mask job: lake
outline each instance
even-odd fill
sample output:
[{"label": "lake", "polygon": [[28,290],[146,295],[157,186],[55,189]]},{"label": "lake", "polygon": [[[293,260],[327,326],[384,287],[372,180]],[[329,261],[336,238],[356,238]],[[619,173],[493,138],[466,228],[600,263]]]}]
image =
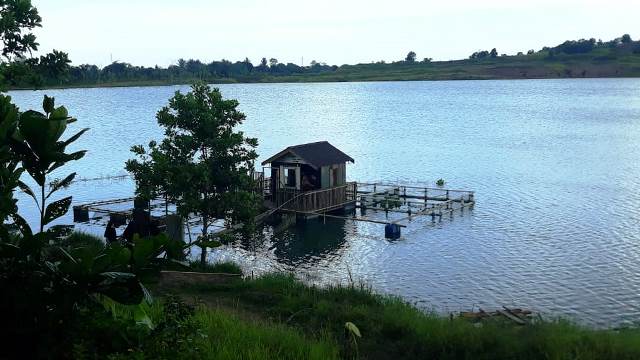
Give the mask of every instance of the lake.
[{"label": "lake", "polygon": [[[260,161],[292,144],[328,140],[356,160],[347,170],[347,179],[362,181],[382,180],[432,186],[438,178],[446,179],[446,187],[476,191],[474,211],[432,224],[430,216],[414,220],[396,241],[385,240],[383,225],[334,220],[309,222],[275,235],[268,229],[260,242],[241,242],[212,252],[211,261],[232,259],[241,263],[247,272],[261,273],[274,270],[293,271],[307,281],[321,284],[350,281],[365,282],[378,292],[398,295],[422,308],[442,312],[509,306],[526,308],[551,316],[563,316],[591,326],[606,327],[640,323],[640,109],[640,79],[579,79],[565,80],[469,81],[219,85],[225,97],[238,99],[247,119],[242,128],[248,135],[260,138]],[[162,137],[162,130],[156,125],[155,114],[177,90],[189,90],[186,86],[81,89],[9,92],[20,109],[41,108],[43,94],[55,96],[58,105],[65,105],[79,121],[73,127],[91,127],[90,131],[77,142],[76,149],[90,149],[85,158],[65,168],[87,178],[125,174],[124,163],[131,155],[129,147]],[[130,179],[77,182],[68,191],[74,195],[74,203],[131,196],[134,189]],[[21,196],[21,211],[33,220],[34,208]],[[62,221],[71,222],[70,214]]]}]

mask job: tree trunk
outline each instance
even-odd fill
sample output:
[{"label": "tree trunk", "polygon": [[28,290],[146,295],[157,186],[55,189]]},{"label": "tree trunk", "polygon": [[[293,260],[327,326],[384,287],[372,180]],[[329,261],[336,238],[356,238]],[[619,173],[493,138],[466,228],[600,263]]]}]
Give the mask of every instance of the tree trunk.
[{"label": "tree trunk", "polygon": [[[205,266],[207,261],[206,262],[207,247],[201,245],[201,256],[200,260],[202,266]],[[206,237],[208,234],[208,219],[205,217],[203,217],[203,220],[202,237]]]},{"label": "tree trunk", "polygon": [[41,202],[40,207],[41,205],[40,212],[40,233],[44,232],[44,226],[45,206],[45,186],[44,183],[41,187]]}]

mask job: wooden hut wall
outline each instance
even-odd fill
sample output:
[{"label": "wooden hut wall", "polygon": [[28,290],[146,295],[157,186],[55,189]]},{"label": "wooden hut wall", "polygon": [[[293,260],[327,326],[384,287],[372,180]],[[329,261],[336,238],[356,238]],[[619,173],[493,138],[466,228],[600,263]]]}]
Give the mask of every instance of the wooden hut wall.
[{"label": "wooden hut wall", "polygon": [[[325,166],[321,167],[321,186],[323,189],[328,188],[334,186],[340,186],[346,184],[346,163],[333,165]],[[330,183],[332,182],[331,176],[333,172],[337,172],[336,176],[337,182],[334,184]]]}]

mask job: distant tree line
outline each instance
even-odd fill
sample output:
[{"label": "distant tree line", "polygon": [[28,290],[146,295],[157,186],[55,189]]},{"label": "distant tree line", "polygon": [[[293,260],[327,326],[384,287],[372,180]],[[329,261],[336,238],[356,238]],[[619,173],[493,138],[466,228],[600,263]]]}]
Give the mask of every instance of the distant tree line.
[{"label": "distant tree line", "polygon": [[477,59],[492,58],[496,58],[498,55],[497,49],[495,48],[494,48],[490,51],[486,51],[486,50],[474,52],[470,57],[470,59]]},{"label": "distant tree line", "polygon": [[[559,54],[575,55],[576,54],[584,54],[589,53],[595,49],[600,48],[608,48],[613,49],[630,44],[634,43],[630,35],[625,33],[623,36],[606,42],[594,38],[588,39],[572,40],[568,40],[554,47],[543,47],[539,52],[545,52],[551,58]],[[491,58],[495,58],[499,55],[495,47],[490,51],[483,50],[474,52],[470,55],[468,59],[477,60]],[[635,53],[640,53],[640,42],[631,50]],[[538,53],[532,49],[527,51],[526,55],[533,55]],[[524,52],[518,52],[515,56],[524,56]]]},{"label": "distant tree line", "polygon": [[587,39],[582,39],[575,41],[571,41],[569,40],[549,50],[551,55],[559,53],[572,54],[577,54],[588,53],[597,48],[614,48],[632,43],[633,41],[629,34],[624,34],[623,36],[604,43],[602,40],[596,40],[595,38]]},{"label": "distant tree line", "polygon": [[247,57],[242,61],[231,62],[225,59],[208,63],[193,59],[180,59],[177,63],[166,68],[157,66],[151,67],[135,66],[125,62],[114,62],[102,68],[89,64],[70,66],[70,61],[66,53],[56,51],[40,58],[23,59],[5,64],[0,69],[8,84],[13,87],[32,86],[49,86],[62,85],[66,83],[77,84],[89,84],[138,81],[156,81],[161,82],[228,79],[249,80],[258,80],[264,77],[303,74],[312,74],[334,71],[338,68],[313,60],[309,66],[302,66],[291,63],[284,64],[273,58],[262,58],[259,64],[254,66]]},{"label": "distant tree line", "polygon": [[[234,62],[224,59],[207,63],[194,59],[181,59],[166,68],[157,66],[151,67],[139,66],[117,61],[101,68],[95,65],[87,64],[72,66],[68,54],[55,50],[51,53],[37,57],[27,57],[38,45],[28,32],[16,39],[3,34],[2,24],[0,24],[0,35],[4,44],[4,49],[17,49],[19,56],[7,56],[13,52],[2,53],[3,59],[0,63],[0,78],[9,88],[23,88],[80,85],[94,85],[120,83],[187,83],[195,81],[215,82],[220,81],[258,82],[281,76],[304,76],[336,72],[340,67],[313,60],[306,66],[290,63],[282,63],[275,58],[263,57],[256,65],[247,58]],[[526,56],[541,56],[547,59],[551,59],[562,54],[570,55],[587,54],[595,49],[608,48],[617,51],[640,54],[640,42],[634,42],[630,35],[626,34],[608,42],[592,39],[568,40],[554,47],[545,47],[538,51],[531,49],[526,52]],[[374,63],[389,66],[402,66],[414,64],[426,65],[432,63],[432,58],[426,57],[419,61],[416,52],[410,51],[401,60],[388,63],[380,61]],[[470,55],[469,60],[476,61],[499,58],[497,48],[489,50],[479,50]],[[23,26],[30,28],[39,26],[39,18],[31,13],[31,19],[28,15]],[[516,56],[523,57],[524,52],[518,52]],[[501,58],[508,56],[502,53]],[[351,67],[360,65],[346,65]]]}]

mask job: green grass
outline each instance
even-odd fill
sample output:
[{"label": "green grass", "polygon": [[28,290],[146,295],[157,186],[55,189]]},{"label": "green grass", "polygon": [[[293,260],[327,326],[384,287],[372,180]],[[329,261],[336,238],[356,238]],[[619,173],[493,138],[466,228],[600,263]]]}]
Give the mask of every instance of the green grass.
[{"label": "green grass", "polygon": [[321,338],[329,335],[340,347],[342,356],[352,356],[355,350],[345,338],[344,324],[352,321],[362,333],[362,338],[358,339],[358,350],[361,357],[372,359],[403,359],[424,358],[449,359],[640,359],[640,331],[635,329],[615,331],[591,330],[563,321],[541,321],[529,326],[519,326],[503,321],[484,322],[481,326],[462,319],[444,317],[420,311],[399,299],[375,294],[365,287],[338,287],[320,288],[306,286],[287,275],[269,275],[258,279],[222,285],[214,285],[183,289],[186,294],[199,296],[213,308],[234,312],[247,318],[258,318],[295,329],[310,338]]},{"label": "green grass", "polygon": [[237,274],[242,275],[243,273],[241,267],[235,263],[231,262],[227,262],[207,263],[203,265],[198,261],[190,261],[190,265],[191,271],[197,272],[212,273],[216,273]]},{"label": "green grass", "polygon": [[86,247],[90,248],[96,251],[102,250],[105,246],[105,243],[103,239],[94,235],[86,233],[80,232],[73,232],[70,236],[62,240],[60,243],[61,246]]},{"label": "green grass", "polygon": [[324,339],[308,339],[299,330],[279,324],[254,322],[246,321],[225,311],[212,309],[200,309],[196,312],[195,320],[201,327],[205,336],[199,341],[202,351],[202,358],[221,359],[331,359],[338,358],[338,346],[330,340]]},{"label": "green grass", "polygon": [[[339,346],[329,338],[310,338],[295,329],[280,324],[258,321],[249,321],[229,312],[200,306],[189,314],[188,306],[182,303],[176,303],[174,298],[169,297],[166,303],[162,300],[140,306],[125,306],[107,300],[103,302],[113,317],[112,321],[103,319],[96,328],[121,328],[124,336],[129,338],[128,346],[120,346],[111,350],[110,358],[115,359],[135,358],[140,359],[172,358],[189,359],[338,359]],[[144,309],[150,319],[150,323],[139,323],[137,331],[133,331],[129,323],[138,318],[139,308]],[[82,353],[86,355],[88,348],[85,344]]]},{"label": "green grass", "polygon": [[[537,321],[530,325],[520,326],[504,320],[494,320],[476,324],[463,319],[446,317],[421,311],[398,298],[376,294],[366,286],[338,286],[322,287],[308,286],[285,274],[271,274],[256,279],[240,280],[226,283],[191,286],[173,289],[185,300],[196,300],[199,305],[190,319],[170,333],[159,336],[152,332],[144,336],[137,330],[142,345],[135,349],[135,355],[141,358],[171,357],[171,351],[177,351],[171,342],[173,338],[186,339],[179,351],[190,355],[186,358],[254,359],[269,358],[311,359],[352,358],[356,356],[368,359],[405,359],[422,358],[445,359],[640,359],[640,329],[608,330],[594,330],[578,326],[565,320]],[[140,308],[107,304],[107,309],[118,324],[126,324],[125,320],[141,316]],[[192,271],[241,273],[240,267],[232,263],[209,264],[203,267],[194,262]],[[158,302],[141,308],[153,324],[163,324],[167,316]],[[98,248],[103,246],[101,239],[85,234],[73,234],[69,241],[75,245],[81,244]],[[345,322],[355,323],[362,335],[355,345],[345,331]],[[154,293],[162,300],[168,294]],[[123,326],[115,324],[110,328],[119,329]]]}]

